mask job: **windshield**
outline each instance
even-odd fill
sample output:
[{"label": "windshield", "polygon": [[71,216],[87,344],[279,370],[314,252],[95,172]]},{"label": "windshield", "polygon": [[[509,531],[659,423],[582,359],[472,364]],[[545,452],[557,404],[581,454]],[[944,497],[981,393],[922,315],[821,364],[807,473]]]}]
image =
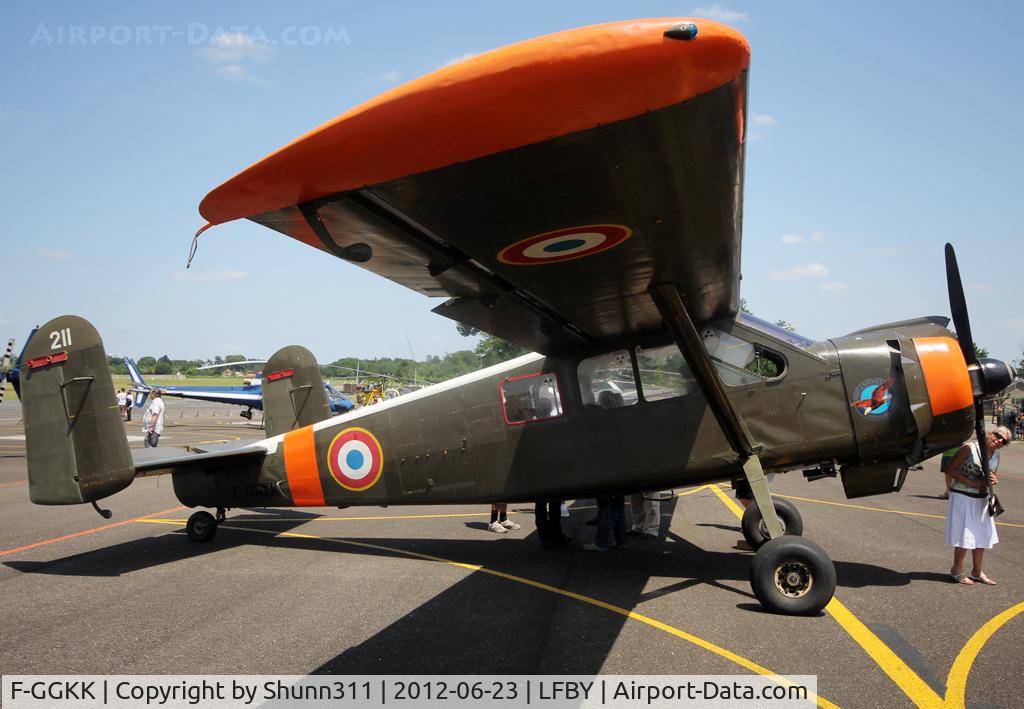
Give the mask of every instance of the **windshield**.
[{"label": "windshield", "polygon": [[806,349],[813,345],[814,341],[797,333],[770,323],[748,313],[739,312],[739,321],[743,324],[751,328],[765,333],[777,339],[799,348]]}]

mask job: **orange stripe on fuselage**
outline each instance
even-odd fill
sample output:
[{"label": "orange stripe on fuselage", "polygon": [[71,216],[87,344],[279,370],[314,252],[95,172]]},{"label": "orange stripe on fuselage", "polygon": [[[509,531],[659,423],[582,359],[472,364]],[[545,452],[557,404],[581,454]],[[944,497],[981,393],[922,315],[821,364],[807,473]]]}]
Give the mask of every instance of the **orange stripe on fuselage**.
[{"label": "orange stripe on fuselage", "polygon": [[973,393],[966,363],[959,345],[956,340],[946,337],[913,338],[927,386],[933,416],[938,416],[960,410],[973,405]]},{"label": "orange stripe on fuselage", "polygon": [[285,470],[294,506],[325,506],[325,502],[316,459],[314,432],[311,425],[285,434],[283,443]]}]

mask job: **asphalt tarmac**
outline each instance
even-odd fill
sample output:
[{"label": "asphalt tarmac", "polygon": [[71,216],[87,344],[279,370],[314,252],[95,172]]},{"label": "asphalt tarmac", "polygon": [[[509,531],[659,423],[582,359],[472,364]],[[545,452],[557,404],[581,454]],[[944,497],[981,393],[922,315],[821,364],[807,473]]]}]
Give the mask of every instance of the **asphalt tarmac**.
[{"label": "asphalt tarmac", "polygon": [[[168,478],[143,478],[102,504],[115,514],[105,521],[89,506],[43,507],[30,504],[19,405],[5,402],[0,413],[0,674],[434,674],[760,674],[818,675],[819,705],[844,707],[971,706],[1019,707],[1024,690],[1024,554],[1024,444],[1015,442],[1002,455],[999,494],[1008,511],[998,519],[1000,543],[986,554],[985,569],[998,586],[961,586],[949,580],[951,550],[944,545],[944,485],[936,460],[911,473],[901,494],[846,500],[838,479],[807,483],[798,472],[777,477],[771,489],[795,502],[804,519],[805,535],[825,547],[836,564],[838,585],[834,602],[819,617],[782,617],[764,612],[751,593],[748,577],[751,554],[731,548],[740,537],[737,509],[726,486],[683,489],[663,505],[662,533],[657,541],[635,541],[627,551],[587,552],[581,546],[593,539],[593,501],[574,501],[563,530],[574,539],[570,547],[545,552],[536,541],[530,504],[509,506],[522,529],[502,536],[487,531],[488,511],[475,506],[233,510],[211,544],[189,543],[182,526],[190,511],[179,506]],[[168,400],[168,420],[161,446],[261,438],[263,433],[237,416],[238,408]],[[142,446],[139,415],[126,429],[133,447]]]}]

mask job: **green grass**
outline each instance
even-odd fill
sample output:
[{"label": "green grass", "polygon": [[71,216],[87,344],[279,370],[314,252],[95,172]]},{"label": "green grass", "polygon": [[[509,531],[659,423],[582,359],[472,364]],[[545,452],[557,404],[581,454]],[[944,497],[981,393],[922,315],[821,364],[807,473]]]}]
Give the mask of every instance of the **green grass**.
[{"label": "green grass", "polygon": [[[182,379],[178,379],[171,375],[145,375],[146,384],[153,386],[240,386],[244,385],[246,377],[205,376]],[[128,388],[131,382],[127,375],[113,375],[114,390]],[[19,399],[13,387],[8,382],[4,396],[4,401],[18,401]]]}]

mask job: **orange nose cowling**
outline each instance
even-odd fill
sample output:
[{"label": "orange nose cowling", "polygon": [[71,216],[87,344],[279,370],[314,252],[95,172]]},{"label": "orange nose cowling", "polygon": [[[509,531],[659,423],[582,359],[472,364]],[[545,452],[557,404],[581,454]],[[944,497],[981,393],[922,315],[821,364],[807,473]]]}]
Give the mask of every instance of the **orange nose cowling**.
[{"label": "orange nose cowling", "polygon": [[925,380],[933,416],[939,416],[973,406],[973,396],[971,383],[964,357],[957,341],[948,337],[913,338]]}]

